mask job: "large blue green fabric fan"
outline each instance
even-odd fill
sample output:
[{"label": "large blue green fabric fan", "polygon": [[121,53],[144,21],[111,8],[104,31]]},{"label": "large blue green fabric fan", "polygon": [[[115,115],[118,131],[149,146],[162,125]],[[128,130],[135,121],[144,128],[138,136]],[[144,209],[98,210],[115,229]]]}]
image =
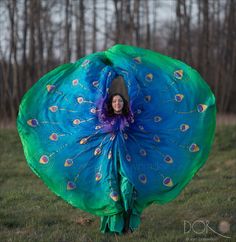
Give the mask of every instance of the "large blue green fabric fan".
[{"label": "large blue green fabric fan", "polygon": [[[30,167],[45,183],[52,191],[74,206],[90,213],[101,216],[102,222],[101,229],[103,233],[107,227],[112,231],[121,232],[124,225],[123,214],[131,205],[132,211],[130,222],[130,228],[135,229],[139,226],[141,213],[149,205],[153,203],[164,204],[175,199],[207,160],[213,142],[216,120],[215,98],[209,87],[196,70],[182,62],[149,50],[125,45],[116,45],[106,51],[94,53],[81,59],[76,62],[62,65],[42,77],[24,96],[21,103],[17,120],[17,126],[23,146],[26,159]],[[121,115],[108,119],[104,115],[104,106],[109,96],[109,89],[113,80],[118,76],[122,76],[128,91],[130,111],[132,115],[127,118]]]}]

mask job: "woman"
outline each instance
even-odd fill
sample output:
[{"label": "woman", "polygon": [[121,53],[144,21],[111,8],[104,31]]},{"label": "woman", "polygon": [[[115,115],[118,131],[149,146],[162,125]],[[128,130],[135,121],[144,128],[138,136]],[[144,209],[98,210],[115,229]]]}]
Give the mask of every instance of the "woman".
[{"label": "woman", "polygon": [[[119,234],[126,233],[130,233],[134,231],[137,227],[140,222],[136,211],[136,216],[132,216],[131,225],[130,220],[132,213],[132,208],[134,201],[134,197],[136,192],[134,187],[129,181],[122,173],[120,167],[120,163],[118,153],[117,155],[117,164],[118,175],[117,173],[118,184],[120,184],[120,192],[122,199],[120,202],[125,210],[117,214],[109,216],[101,216],[101,224],[100,229],[102,233],[109,232],[114,232]],[[132,115],[130,111],[129,106],[127,101],[122,94],[118,93],[113,93],[109,98],[106,107],[106,117],[112,117],[115,119],[115,123],[121,124],[123,122],[119,122],[119,118],[120,119],[126,120],[128,125],[131,120]],[[121,129],[116,129],[119,130]]]},{"label": "woman", "polygon": [[118,114],[122,114],[126,116],[129,114],[128,102],[127,102],[121,94],[117,93],[114,94],[113,93],[109,99],[108,104],[108,113],[109,117],[111,115]]}]

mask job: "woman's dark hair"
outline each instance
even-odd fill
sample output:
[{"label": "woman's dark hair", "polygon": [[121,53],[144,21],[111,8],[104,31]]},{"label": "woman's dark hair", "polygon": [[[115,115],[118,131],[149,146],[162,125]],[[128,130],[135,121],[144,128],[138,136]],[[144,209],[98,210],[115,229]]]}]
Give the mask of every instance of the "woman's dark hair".
[{"label": "woman's dark hair", "polygon": [[118,93],[113,93],[113,94],[109,96],[107,104],[107,116],[109,116],[110,117],[115,115],[113,107],[112,108],[112,103],[113,97],[118,95],[122,98],[124,105],[122,110],[122,114],[125,116],[129,116],[130,115],[130,111],[129,107],[128,102],[124,97],[122,94]]}]

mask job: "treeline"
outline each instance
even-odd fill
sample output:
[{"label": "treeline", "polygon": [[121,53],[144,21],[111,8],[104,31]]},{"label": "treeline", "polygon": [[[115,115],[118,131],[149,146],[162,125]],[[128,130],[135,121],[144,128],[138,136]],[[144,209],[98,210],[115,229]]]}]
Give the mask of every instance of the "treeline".
[{"label": "treeline", "polygon": [[116,43],[123,43],[148,48],[182,60],[197,69],[208,83],[214,92],[217,100],[217,108],[219,112],[236,112],[236,0],[113,0],[1,0],[0,5],[0,108],[1,121],[15,120],[20,101],[24,93],[44,74],[58,65],[78,59],[85,55],[97,51],[101,51]]}]

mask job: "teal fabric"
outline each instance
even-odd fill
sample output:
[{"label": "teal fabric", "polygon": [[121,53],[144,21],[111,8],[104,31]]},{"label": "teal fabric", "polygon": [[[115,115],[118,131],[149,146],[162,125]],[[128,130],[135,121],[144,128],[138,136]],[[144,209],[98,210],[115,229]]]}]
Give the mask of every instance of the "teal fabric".
[{"label": "teal fabric", "polygon": [[137,193],[134,186],[130,182],[125,176],[120,169],[120,167],[119,158],[117,159],[118,163],[117,162],[118,170],[118,183],[116,183],[120,186],[116,189],[118,189],[121,196],[121,202],[123,209],[123,211],[117,214],[109,216],[102,216],[101,219],[101,224],[100,229],[102,233],[111,232],[116,232],[120,234],[124,233],[123,232],[124,224],[125,224],[124,219],[127,218],[127,213],[128,209],[131,209],[132,211],[129,222],[129,228],[133,231],[137,229],[139,227],[140,223],[140,215],[142,211],[139,212],[136,207],[136,195]]},{"label": "teal fabric", "polygon": [[[107,50],[91,54],[75,62],[62,65],[43,76],[24,96],[21,102],[17,119],[17,127],[23,146],[25,156],[28,164],[35,174],[41,178],[50,190],[72,205],[90,213],[103,217],[102,223],[112,225],[111,230],[121,230],[122,224],[122,214],[130,202],[133,186],[137,192],[133,207],[134,213],[131,225],[134,229],[139,223],[140,215],[144,209],[152,203],[165,204],[176,198],[196,173],[206,162],[213,142],[216,120],[215,98],[210,88],[197,71],[180,61],[150,50],[126,45],[115,45]],[[106,105],[111,84],[117,76],[122,76],[127,87],[131,112],[130,116],[117,115],[111,118],[106,116]],[[120,172],[122,176],[121,183],[118,178],[117,155],[119,156]]]}]

